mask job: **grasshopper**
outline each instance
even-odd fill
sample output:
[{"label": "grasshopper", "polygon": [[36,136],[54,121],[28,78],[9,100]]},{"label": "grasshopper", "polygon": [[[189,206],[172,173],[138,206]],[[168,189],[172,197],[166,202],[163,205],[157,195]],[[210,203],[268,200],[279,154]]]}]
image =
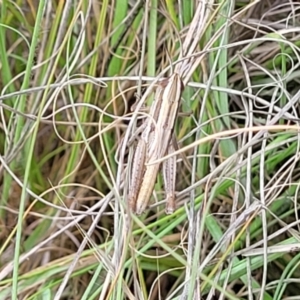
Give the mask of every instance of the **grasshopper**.
[{"label": "grasshopper", "polygon": [[[128,201],[130,209],[134,212],[139,215],[143,212],[148,204],[152,194],[158,173],[160,168],[160,164],[155,164],[147,165],[152,161],[162,157],[174,151],[172,143],[172,137],[181,99],[181,95],[184,85],[178,73],[174,74],[159,84],[155,96],[155,100],[151,106],[149,116],[145,122],[145,127],[142,132],[135,150],[131,175],[131,179],[128,196]],[[171,214],[175,209],[175,190],[176,168],[176,157],[173,157],[163,163],[163,176],[167,199],[166,208],[166,213]]]}]

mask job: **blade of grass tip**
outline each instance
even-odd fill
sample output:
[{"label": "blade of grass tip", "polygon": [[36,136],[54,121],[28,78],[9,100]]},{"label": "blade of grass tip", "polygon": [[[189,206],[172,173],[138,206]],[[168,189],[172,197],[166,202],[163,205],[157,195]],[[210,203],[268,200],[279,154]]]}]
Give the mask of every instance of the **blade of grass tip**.
[{"label": "blade of grass tip", "polygon": [[[177,18],[178,13],[177,12],[174,6],[175,1],[171,0],[166,0],[166,3],[168,11],[169,14],[177,29],[179,28],[179,22]],[[190,1],[185,1],[188,2]]]},{"label": "blade of grass tip", "polygon": [[[35,133],[31,137],[27,145],[27,157],[25,170],[24,177],[24,187],[23,187],[20,199],[18,219],[17,226],[17,231],[15,243],[14,260],[13,278],[12,287],[12,300],[18,299],[18,281],[20,249],[21,249],[22,233],[23,216],[27,194],[26,189],[28,185],[28,181],[30,173],[30,169],[38,127],[37,125],[35,128]],[[22,85],[22,89],[28,88],[29,84],[31,72],[34,61],[35,52],[41,28],[40,26],[45,9],[47,1],[41,0],[39,4],[37,16],[34,28],[32,40],[25,72],[24,80]],[[19,101],[20,105],[25,105],[25,96],[21,96]],[[23,123],[22,121],[18,121],[19,125]],[[39,114],[41,114],[41,108]],[[43,106],[41,103],[41,107]]]}]

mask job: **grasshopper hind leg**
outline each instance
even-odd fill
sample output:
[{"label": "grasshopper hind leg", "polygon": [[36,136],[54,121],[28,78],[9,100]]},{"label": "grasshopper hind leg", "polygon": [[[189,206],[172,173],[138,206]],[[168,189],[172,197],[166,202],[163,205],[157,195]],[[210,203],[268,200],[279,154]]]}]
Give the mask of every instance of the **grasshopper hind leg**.
[{"label": "grasshopper hind leg", "polygon": [[[166,205],[165,210],[166,214],[172,214],[176,209],[176,198],[175,194],[176,178],[176,156],[174,155],[167,160],[163,162],[163,167],[162,169],[164,184],[166,195]],[[174,152],[175,151],[172,143],[170,143],[170,145],[168,149],[168,154],[170,154]]]}]

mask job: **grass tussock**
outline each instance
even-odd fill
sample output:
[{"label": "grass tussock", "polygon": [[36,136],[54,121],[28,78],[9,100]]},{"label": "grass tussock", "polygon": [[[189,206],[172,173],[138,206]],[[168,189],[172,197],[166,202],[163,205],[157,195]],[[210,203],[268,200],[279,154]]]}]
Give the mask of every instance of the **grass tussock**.
[{"label": "grass tussock", "polygon": [[[1,299],[293,299],[300,296],[299,273],[299,128],[299,25],[299,4],[289,1],[178,1],[4,1],[0,3],[0,292]],[[168,77],[180,65],[185,82],[180,115],[176,121],[175,133],[179,146],[177,154],[177,211],[170,216],[164,213],[165,195],[161,175],[157,181],[150,204],[142,216],[131,214],[126,204],[129,175],[126,167],[132,163],[133,147],[120,148],[134,116],[131,109],[137,99],[143,98],[152,83],[161,77]],[[198,26],[198,35],[188,35],[194,23]],[[146,106],[152,105],[153,93],[146,100]],[[202,5],[201,13],[195,23],[196,11]],[[182,162],[184,157],[188,159],[190,166]],[[140,126],[140,117],[134,125]]]}]

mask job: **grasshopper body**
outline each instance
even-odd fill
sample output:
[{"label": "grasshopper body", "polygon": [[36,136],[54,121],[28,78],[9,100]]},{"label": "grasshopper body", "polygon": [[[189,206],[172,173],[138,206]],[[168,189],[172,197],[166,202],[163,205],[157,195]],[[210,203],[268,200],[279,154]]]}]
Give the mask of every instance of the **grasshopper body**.
[{"label": "grasshopper body", "polygon": [[[152,161],[158,159],[174,151],[171,140],[173,134],[175,122],[178,114],[183,84],[179,75],[175,72],[170,78],[159,85],[157,89],[154,102],[151,107],[149,116],[146,121],[146,126],[142,133],[135,151],[131,176],[131,180],[128,197],[128,202],[131,209],[138,215],[142,213],[148,204],[152,194],[160,167],[160,163],[147,165]],[[167,198],[166,213],[172,213],[175,208],[175,188],[176,166],[176,157],[172,157],[167,161],[163,163],[163,175]]]}]

